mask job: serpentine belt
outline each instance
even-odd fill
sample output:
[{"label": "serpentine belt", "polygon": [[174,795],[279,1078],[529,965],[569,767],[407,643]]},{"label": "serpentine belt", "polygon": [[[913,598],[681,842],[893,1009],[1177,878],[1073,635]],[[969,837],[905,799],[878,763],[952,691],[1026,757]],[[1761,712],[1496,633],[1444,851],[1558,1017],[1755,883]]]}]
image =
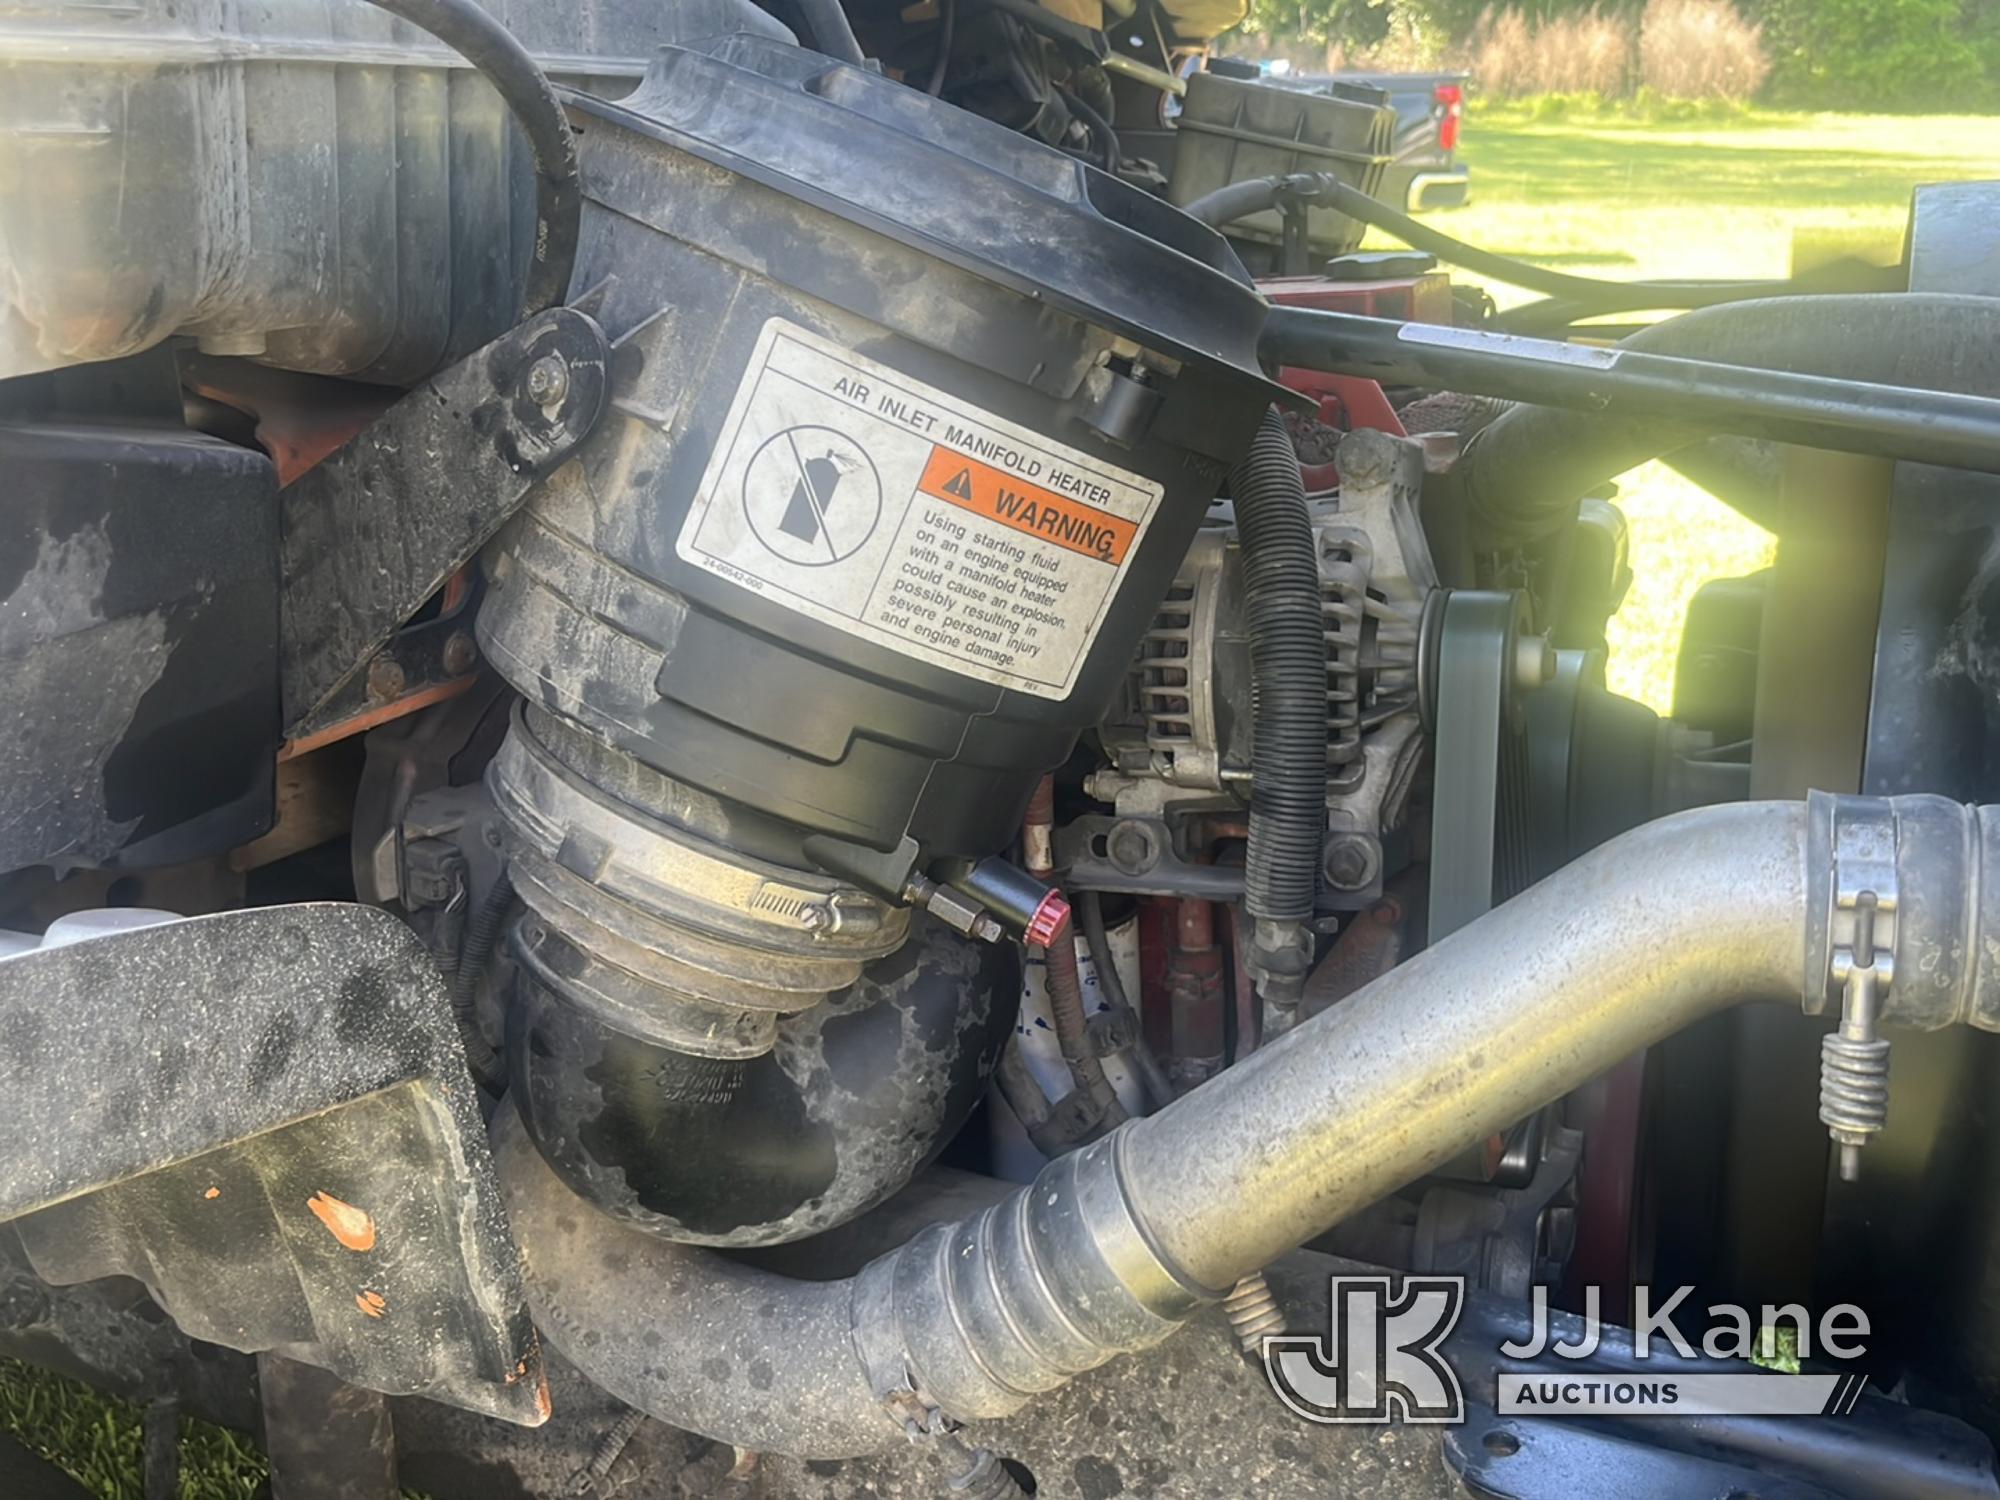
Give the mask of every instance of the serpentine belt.
[{"label": "serpentine belt", "polygon": [[1445,594],[1436,631],[1432,702],[1434,787],[1428,934],[1433,943],[1486,912],[1492,904],[1501,729],[1512,662],[1519,598],[1518,594],[1454,589]]}]

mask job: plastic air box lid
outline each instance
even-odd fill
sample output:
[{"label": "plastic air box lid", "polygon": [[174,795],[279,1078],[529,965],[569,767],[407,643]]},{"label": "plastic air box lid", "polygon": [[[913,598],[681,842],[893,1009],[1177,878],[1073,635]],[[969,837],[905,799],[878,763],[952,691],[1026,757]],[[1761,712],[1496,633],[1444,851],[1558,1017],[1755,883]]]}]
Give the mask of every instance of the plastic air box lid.
[{"label": "plastic air box lid", "polygon": [[[1396,116],[1385,92],[1369,87],[1335,82],[1326,93],[1311,93],[1200,72],[1193,74],[1178,122],[1178,136],[1168,197],[1181,206],[1238,181],[1308,172],[1331,174],[1372,197],[1392,156]],[[1314,250],[1323,255],[1345,254],[1358,244],[1366,227],[1346,216],[1315,207],[1308,216],[1308,236]],[[1241,219],[1227,228],[1232,235],[1276,241],[1282,233],[1281,215],[1273,210]]]}]

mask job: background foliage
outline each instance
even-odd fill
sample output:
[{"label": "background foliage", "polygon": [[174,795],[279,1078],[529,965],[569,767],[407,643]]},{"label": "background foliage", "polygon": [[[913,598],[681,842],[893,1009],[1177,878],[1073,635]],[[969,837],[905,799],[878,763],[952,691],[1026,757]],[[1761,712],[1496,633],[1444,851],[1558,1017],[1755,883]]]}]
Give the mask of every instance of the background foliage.
[{"label": "background foliage", "polygon": [[[1286,56],[1308,69],[1469,67],[1487,97],[1516,97],[1535,92],[1591,92],[1614,98],[1649,89],[1669,97],[1758,98],[1766,102],[1821,109],[1979,110],[2000,106],[2000,0],[1650,0],[1519,0],[1495,5],[1485,0],[1250,0],[1249,17],[1223,49]],[[1569,84],[1536,83],[1543,76],[1579,81]]]}]

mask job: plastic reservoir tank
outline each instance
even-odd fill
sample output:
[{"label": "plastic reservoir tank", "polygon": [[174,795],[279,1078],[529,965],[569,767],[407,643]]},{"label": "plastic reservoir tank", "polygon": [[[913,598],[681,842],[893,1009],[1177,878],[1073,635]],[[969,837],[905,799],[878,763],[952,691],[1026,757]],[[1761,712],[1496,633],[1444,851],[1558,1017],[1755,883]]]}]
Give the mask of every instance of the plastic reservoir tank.
[{"label": "plastic reservoir tank", "polygon": [[[359,0],[124,0],[0,7],[0,377],[135,354],[175,334],[193,334],[207,353],[250,355],[280,367],[398,384],[411,382],[504,332],[517,306],[533,224],[528,153],[492,87],[437,41]],[[751,6],[719,0],[491,0],[491,9],[557,79],[612,99],[630,90],[661,43],[722,29],[783,31]]]}]

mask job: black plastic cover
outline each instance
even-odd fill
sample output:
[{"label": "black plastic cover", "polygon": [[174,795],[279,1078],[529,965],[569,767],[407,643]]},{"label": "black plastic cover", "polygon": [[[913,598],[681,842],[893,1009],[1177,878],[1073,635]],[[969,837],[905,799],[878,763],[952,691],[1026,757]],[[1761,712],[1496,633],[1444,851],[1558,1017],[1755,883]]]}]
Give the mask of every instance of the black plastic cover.
[{"label": "black plastic cover", "polygon": [[0,872],[42,863],[63,867],[178,862],[246,843],[269,827],[279,722],[277,655],[277,517],[275,472],[265,456],[194,432],[135,424],[0,422],[0,471],[7,479],[0,505]]}]

